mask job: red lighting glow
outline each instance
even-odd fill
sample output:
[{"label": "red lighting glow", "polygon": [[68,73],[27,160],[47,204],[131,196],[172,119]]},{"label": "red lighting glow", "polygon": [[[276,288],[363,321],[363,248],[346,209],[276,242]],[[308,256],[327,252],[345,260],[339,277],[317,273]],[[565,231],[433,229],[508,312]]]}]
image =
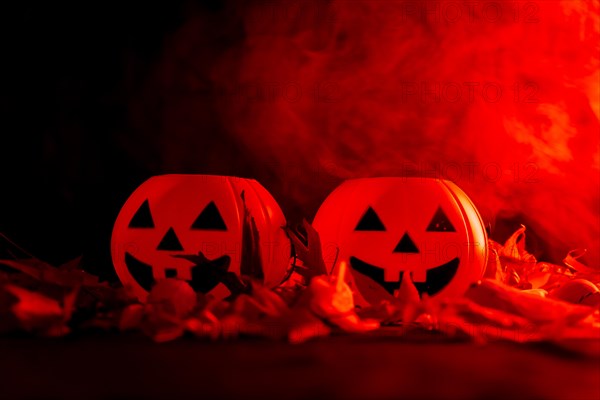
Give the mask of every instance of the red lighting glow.
[{"label": "red lighting glow", "polygon": [[[280,200],[287,213],[312,217],[325,196],[343,179],[374,176],[423,175],[454,180],[473,200],[494,232],[496,220],[512,220],[516,225],[497,233],[504,236],[524,222],[532,236],[540,237],[538,253],[558,263],[571,248],[588,248],[588,263],[600,263],[598,240],[600,236],[599,104],[598,45],[600,7],[598,1],[338,1],[260,1],[221,10],[231,23],[218,25],[204,16],[193,18],[166,41],[162,64],[149,84],[163,103],[159,136],[173,138],[159,161],[164,168],[179,170],[197,165],[196,157],[213,158],[226,140],[236,145],[243,157],[226,159],[213,169],[218,173],[240,174],[246,165],[252,165],[252,174]],[[215,124],[221,128],[220,139],[193,134]],[[139,104],[156,104],[157,98],[144,99]],[[141,124],[141,113],[133,116]]]}]

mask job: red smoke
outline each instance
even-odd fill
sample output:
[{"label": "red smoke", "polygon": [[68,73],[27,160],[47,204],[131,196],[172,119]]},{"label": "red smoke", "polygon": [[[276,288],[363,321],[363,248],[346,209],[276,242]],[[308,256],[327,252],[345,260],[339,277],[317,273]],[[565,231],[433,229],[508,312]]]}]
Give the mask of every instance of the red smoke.
[{"label": "red smoke", "polygon": [[286,208],[311,219],[323,198],[342,178],[406,174],[432,175],[452,179],[470,195],[487,221],[512,218],[528,225],[529,231],[541,238],[546,257],[558,262],[570,248],[586,247],[590,250],[588,262],[598,264],[600,228],[599,93],[599,1],[331,1],[283,1],[250,2],[221,10],[215,18],[192,18],[166,43],[163,61],[152,84],[158,84],[162,105],[156,143],[169,146],[160,153],[163,169],[252,175],[262,182]]}]

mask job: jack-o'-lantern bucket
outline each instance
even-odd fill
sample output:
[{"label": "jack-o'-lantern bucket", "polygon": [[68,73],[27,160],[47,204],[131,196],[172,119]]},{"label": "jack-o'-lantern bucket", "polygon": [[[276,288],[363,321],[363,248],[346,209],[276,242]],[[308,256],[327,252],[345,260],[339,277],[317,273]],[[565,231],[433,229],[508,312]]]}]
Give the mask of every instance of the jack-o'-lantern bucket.
[{"label": "jack-o'-lantern bucket", "polygon": [[348,180],[344,182],[327,197],[314,218],[313,226],[320,235],[326,265],[334,274],[340,262],[346,262],[349,267],[348,282],[354,293],[357,304],[373,304],[382,300],[381,293],[395,295],[403,279],[410,279],[422,297],[425,293],[432,298],[442,298],[462,295],[471,284],[482,278],[487,260],[487,235],[479,213],[470,199],[456,184],[445,180],[415,177],[384,177]]},{"label": "jack-o'-lantern bucket", "polygon": [[286,223],[283,213],[273,197],[255,180],[223,176],[173,174],[152,177],[136,189],[123,206],[116,220],[112,234],[111,251],[114,266],[121,282],[143,301],[156,281],[167,278],[178,278],[186,281],[198,292],[221,298],[227,297],[231,292],[225,283],[242,276],[259,281],[268,286],[275,286],[285,277],[290,261],[290,242],[283,229]]}]

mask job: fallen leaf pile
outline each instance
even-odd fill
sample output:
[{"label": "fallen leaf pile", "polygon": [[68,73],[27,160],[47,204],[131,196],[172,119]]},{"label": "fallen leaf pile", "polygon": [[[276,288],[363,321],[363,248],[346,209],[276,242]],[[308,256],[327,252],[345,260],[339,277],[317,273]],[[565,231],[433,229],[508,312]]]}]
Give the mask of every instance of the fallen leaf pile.
[{"label": "fallen leaf pile", "polygon": [[361,333],[391,326],[401,326],[400,334],[417,328],[440,332],[451,337],[464,337],[479,342],[499,339],[523,343],[544,341],[591,355],[600,355],[600,270],[589,267],[578,261],[585,252],[577,249],[569,253],[561,266],[539,261],[525,249],[525,226],[521,227],[502,245],[490,240],[490,255],[484,279],[474,284],[461,298],[436,301],[419,295],[411,280],[404,280],[395,295],[366,308],[355,307],[351,290],[345,282],[346,264],[341,261],[338,276],[328,275],[322,257],[318,234],[306,221],[299,230],[286,229],[298,255],[287,279],[276,288],[266,288],[256,281],[244,280],[245,290],[225,300],[219,300],[196,292],[184,281],[173,279],[162,280],[154,286],[145,303],[138,302],[125,288],[103,282],[82,270],[79,258],[56,268],[29,255],[5,237],[0,237],[0,333],[25,332],[42,336],[63,336],[71,332],[97,329],[119,331],[138,330],[158,342],[170,341],[186,335],[212,340],[252,336],[299,343],[316,337],[339,333]]}]

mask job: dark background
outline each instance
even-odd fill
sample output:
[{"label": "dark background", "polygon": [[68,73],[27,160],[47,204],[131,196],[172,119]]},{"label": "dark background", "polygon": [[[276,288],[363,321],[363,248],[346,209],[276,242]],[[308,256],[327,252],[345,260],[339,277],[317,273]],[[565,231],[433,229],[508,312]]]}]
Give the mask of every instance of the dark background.
[{"label": "dark background", "polygon": [[[171,172],[168,167],[161,166],[156,145],[152,143],[151,132],[139,132],[131,121],[129,106],[141,93],[144,84],[161,54],[164,38],[178,28],[189,13],[214,14],[223,6],[220,1],[171,1],[158,4],[139,1],[125,2],[73,2],[4,3],[0,12],[2,60],[1,97],[3,126],[0,146],[3,150],[0,165],[2,188],[0,219],[0,231],[39,257],[57,265],[84,253],[87,268],[105,276],[112,276],[108,252],[111,228],[120,207],[135,187],[153,174]],[[218,126],[207,126],[205,133],[207,140],[218,131]],[[200,161],[196,168],[185,172],[205,171]]]}]

